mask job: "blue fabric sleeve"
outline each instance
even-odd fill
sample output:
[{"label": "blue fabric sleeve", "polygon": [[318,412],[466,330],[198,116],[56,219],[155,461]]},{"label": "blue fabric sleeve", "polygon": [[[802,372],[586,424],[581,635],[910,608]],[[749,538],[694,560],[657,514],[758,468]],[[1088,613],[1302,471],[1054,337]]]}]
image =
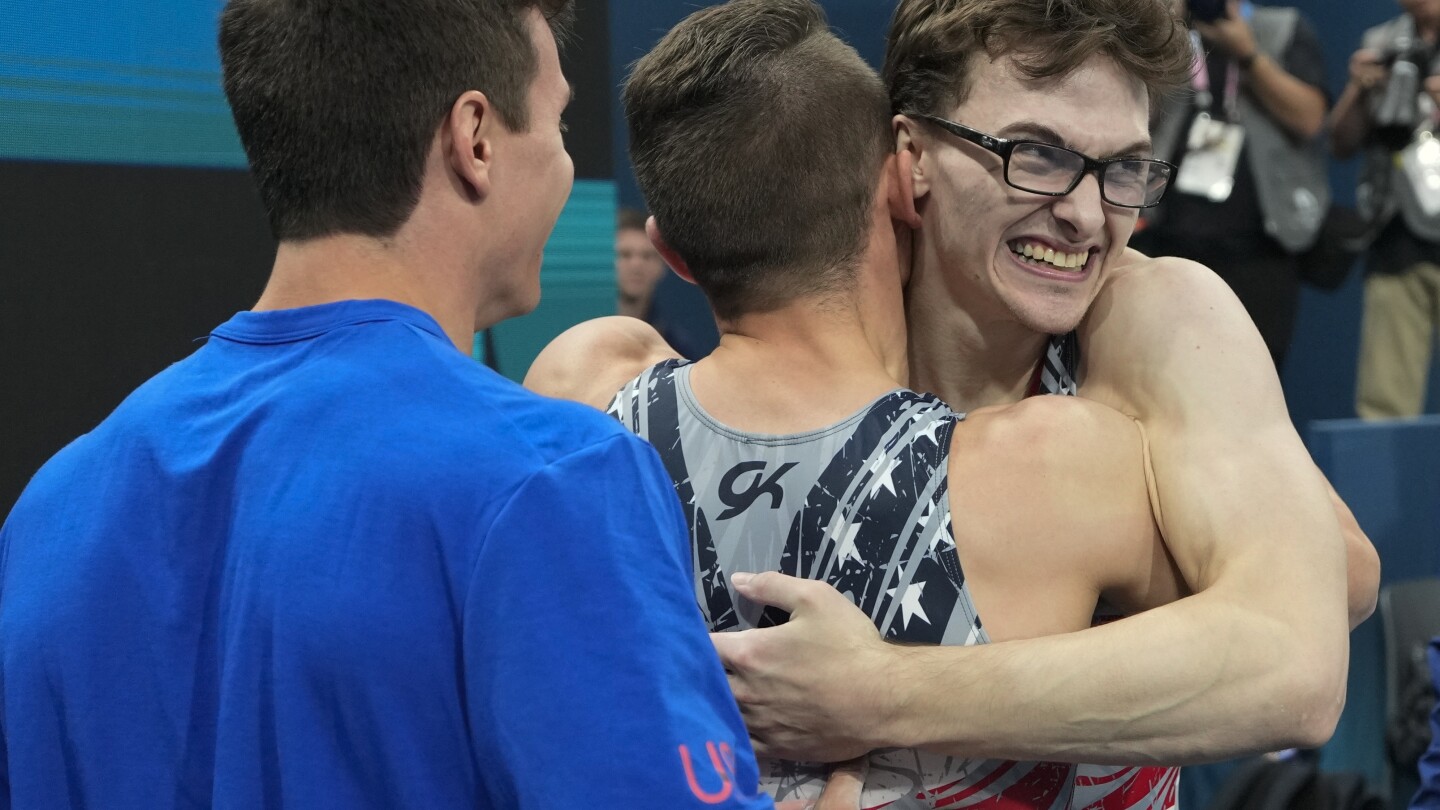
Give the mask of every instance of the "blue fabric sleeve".
[{"label": "blue fabric sleeve", "polygon": [[550,464],[522,485],[488,530],[465,607],[465,678],[477,769],[491,805],[520,808],[622,807],[627,808],[770,808],[770,799],[757,793],[758,771],[746,732],[695,601],[686,529],[677,498],[653,448],[633,437],[619,434]]},{"label": "blue fabric sleeve", "polygon": [[[8,749],[8,736],[3,698],[4,692],[4,677],[3,663],[0,663],[0,810],[10,810],[11,806]],[[0,525],[0,606],[3,606],[5,576],[8,568],[9,527],[7,521]]]},{"label": "blue fabric sleeve", "polygon": [[1427,653],[1432,680],[1437,693],[1437,700],[1430,716],[1430,722],[1432,738],[1429,746],[1418,762],[1420,787],[1410,806],[1411,810],[1440,810],[1440,637],[1431,640]]}]

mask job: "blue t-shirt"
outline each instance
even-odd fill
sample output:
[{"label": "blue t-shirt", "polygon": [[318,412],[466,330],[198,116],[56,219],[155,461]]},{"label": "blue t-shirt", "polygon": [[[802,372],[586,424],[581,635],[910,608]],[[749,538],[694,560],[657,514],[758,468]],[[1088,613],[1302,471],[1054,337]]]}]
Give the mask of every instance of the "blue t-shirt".
[{"label": "blue t-shirt", "polygon": [[34,477],[0,533],[0,808],[68,808],[601,808],[762,807],[753,753],[694,600],[685,521],[655,451],[597,410],[534,396],[458,353],[429,315],[387,301],[353,301],[288,311],[242,312],[217,329],[203,348],[140,387],[104,423],[63,450]]}]

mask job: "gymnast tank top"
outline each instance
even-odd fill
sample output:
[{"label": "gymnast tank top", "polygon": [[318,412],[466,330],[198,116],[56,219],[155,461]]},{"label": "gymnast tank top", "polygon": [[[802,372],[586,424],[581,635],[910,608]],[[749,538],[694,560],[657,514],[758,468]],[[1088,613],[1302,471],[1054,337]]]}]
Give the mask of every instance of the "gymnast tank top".
[{"label": "gymnast tank top", "polygon": [[[656,447],[682,500],[691,532],[697,600],[712,630],[734,630],[783,622],[783,612],[750,604],[729,589],[730,572],[773,570],[830,583],[867,613],[885,638],[912,642],[961,645],[987,642],[964,579],[951,528],[947,462],[953,426],[961,417],[934,397],[905,390],[890,392],[840,423],[808,433],[781,436],[748,434],[718,423],[697,404],[689,383],[690,363],[675,359],[650,368],[619,392],[609,412]],[[862,803],[863,808],[1036,808],[1052,810],[1075,807],[1076,768],[1068,764],[961,759],[902,748],[873,753]],[[761,761],[762,787],[778,799],[815,798],[824,786],[826,766],[797,762]]]},{"label": "gymnast tank top", "polygon": [[[1079,765],[1076,770],[1073,806],[1087,810],[1137,810],[1146,809],[1165,810],[1177,806],[1179,768]],[[1077,381],[1080,349],[1076,332],[1052,336],[1034,376],[1027,396],[1048,394],[1070,396],[1078,395]],[[1096,624],[1114,620],[1120,616],[1103,612],[1097,613]]]}]

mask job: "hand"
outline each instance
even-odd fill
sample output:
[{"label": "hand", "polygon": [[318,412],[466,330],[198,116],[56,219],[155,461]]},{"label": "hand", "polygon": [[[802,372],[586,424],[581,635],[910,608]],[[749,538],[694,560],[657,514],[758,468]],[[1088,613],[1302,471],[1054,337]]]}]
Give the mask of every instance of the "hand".
[{"label": "hand", "polygon": [[1239,0],[1228,0],[1225,15],[1209,23],[1193,21],[1192,26],[1200,33],[1203,40],[1219,48],[1232,58],[1243,59],[1259,52],[1253,32],[1243,17],[1239,7]]},{"label": "hand", "polygon": [[711,635],[711,639],[729,674],[730,684],[750,732],[756,753],[764,757],[823,762],[851,759],[887,745],[877,736],[882,723],[894,714],[884,704],[886,678],[896,677],[891,663],[904,649],[885,644],[869,617],[828,584],[767,572],[756,575],[733,574],[731,584],[743,597],[790,612],[791,620],[782,626]]},{"label": "hand", "polygon": [[1425,79],[1424,88],[1439,109],[1440,107],[1440,76],[1430,76]]},{"label": "hand", "polygon": [[863,756],[856,759],[833,766],[821,795],[815,800],[791,800],[776,803],[776,810],[860,810],[864,783],[868,773],[868,757]]},{"label": "hand", "polygon": [[1368,91],[1384,82],[1388,76],[1389,70],[1380,62],[1380,54],[1375,51],[1367,49],[1360,49],[1353,54],[1349,63],[1350,83],[1355,85],[1360,91]]}]

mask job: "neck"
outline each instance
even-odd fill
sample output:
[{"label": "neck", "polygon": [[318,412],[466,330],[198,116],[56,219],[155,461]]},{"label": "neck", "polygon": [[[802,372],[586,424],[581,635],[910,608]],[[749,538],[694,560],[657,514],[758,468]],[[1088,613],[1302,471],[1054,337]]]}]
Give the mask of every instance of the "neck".
[{"label": "neck", "polygon": [[850,293],[846,297],[799,301],[776,310],[749,314],[720,323],[721,339],[718,348],[697,366],[691,380],[701,404],[720,421],[739,429],[772,434],[794,433],[820,428],[846,418],[882,394],[902,386],[907,375],[904,335],[898,300],[894,303],[895,316],[886,319],[864,309],[861,295]]},{"label": "neck", "polygon": [[906,291],[912,388],[935,394],[956,409],[965,410],[1016,402],[1024,397],[1048,336],[1032,330],[1010,317],[981,318],[958,304],[936,272],[927,271],[939,263],[917,261]]},{"label": "neck", "polygon": [[305,241],[283,241],[279,245],[271,276],[254,309],[258,311],[304,307],[347,300],[386,299],[414,306],[435,318],[450,340],[461,352],[469,352],[474,332],[480,291],[463,281],[464,274],[456,272],[448,283],[443,268],[463,266],[463,262],[431,254],[422,259],[412,247],[416,241],[403,230],[396,237],[380,239],[352,234],[327,236]]},{"label": "neck", "polygon": [[652,295],[638,296],[632,296],[620,293],[617,299],[617,315],[626,316],[644,320],[649,312]]}]

